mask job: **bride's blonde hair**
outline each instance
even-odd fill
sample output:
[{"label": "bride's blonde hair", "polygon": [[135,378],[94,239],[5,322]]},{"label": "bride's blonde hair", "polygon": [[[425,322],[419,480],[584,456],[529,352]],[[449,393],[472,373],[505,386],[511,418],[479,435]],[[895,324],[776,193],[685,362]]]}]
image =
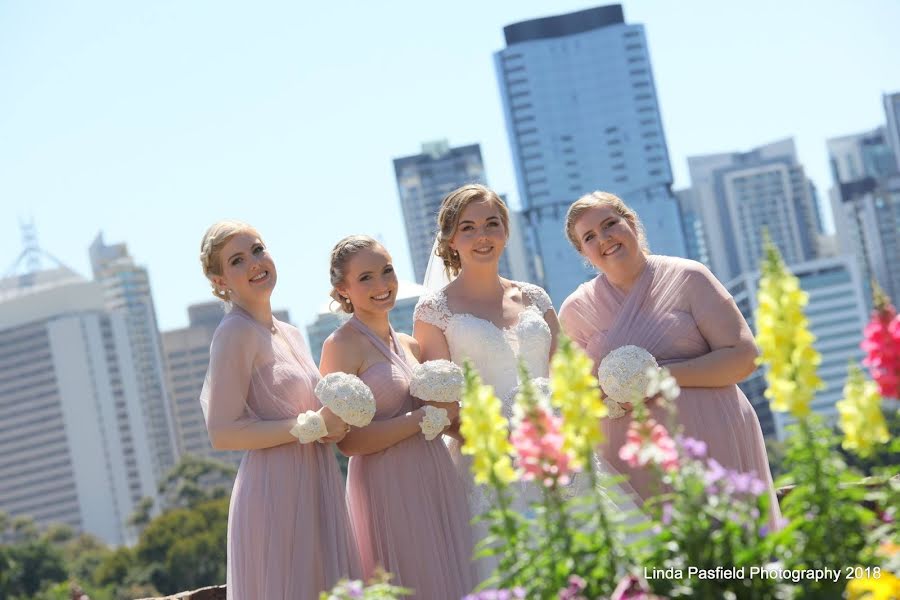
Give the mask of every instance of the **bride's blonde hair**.
[{"label": "bride's blonde hair", "polygon": [[477,201],[488,201],[496,206],[507,238],[509,237],[510,228],[509,209],[496,192],[481,184],[467,184],[449,193],[442,201],[438,215],[438,244],[435,252],[436,256],[442,259],[446,273],[450,279],[456,277],[461,269],[461,262],[458,252],[449,247],[450,241],[456,232],[462,212],[470,204]]}]

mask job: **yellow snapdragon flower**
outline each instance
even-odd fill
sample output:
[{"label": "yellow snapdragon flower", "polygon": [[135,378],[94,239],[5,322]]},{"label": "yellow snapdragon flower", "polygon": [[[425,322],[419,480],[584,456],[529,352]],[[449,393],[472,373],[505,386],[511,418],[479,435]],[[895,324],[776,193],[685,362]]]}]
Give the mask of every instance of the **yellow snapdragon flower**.
[{"label": "yellow snapdragon flower", "polygon": [[843,393],[843,399],[835,403],[839,414],[839,424],[844,434],[842,445],[845,449],[853,451],[863,457],[868,456],[876,445],[889,442],[889,435],[886,422],[880,406],[881,398],[876,383],[865,379],[860,369],[855,365],[851,364]]},{"label": "yellow snapdragon flower", "polygon": [[561,431],[564,440],[563,449],[574,457],[572,464],[575,469],[586,467],[585,462],[594,450],[595,446],[603,441],[601,419],[607,415],[607,408],[603,401],[596,378],[593,374],[593,361],[568,339],[561,336],[558,349],[551,362],[551,404],[560,412],[562,419]]},{"label": "yellow snapdragon flower", "polygon": [[808,330],[808,322],[803,311],[808,301],[808,296],[800,287],[798,279],[788,271],[777,249],[766,236],[765,247],[766,256],[761,266],[762,273],[759,285],[756,319],[757,332],[756,340],[761,352],[757,362],[768,367],[766,375],[767,389],[765,393],[774,411],[789,412],[797,418],[804,418],[809,414],[811,402],[816,391],[824,386],[816,372],[822,356],[812,347],[816,337]]},{"label": "yellow snapdragon flower", "polygon": [[502,414],[502,403],[495,395],[492,387],[484,385],[468,361],[464,366],[465,376],[465,386],[460,414],[460,431],[465,440],[461,450],[463,454],[473,456],[471,468],[476,483],[483,484],[491,483],[494,479],[501,484],[506,485],[516,480],[517,476],[510,456],[513,449],[509,439],[509,424]]}]

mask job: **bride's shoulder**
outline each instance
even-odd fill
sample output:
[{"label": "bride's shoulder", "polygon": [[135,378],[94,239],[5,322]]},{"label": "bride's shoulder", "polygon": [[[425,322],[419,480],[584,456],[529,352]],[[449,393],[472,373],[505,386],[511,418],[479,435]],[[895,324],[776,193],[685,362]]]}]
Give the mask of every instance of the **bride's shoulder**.
[{"label": "bride's shoulder", "polygon": [[553,308],[552,302],[547,292],[538,285],[526,282],[510,281],[510,283],[518,288],[521,292],[523,296],[523,301],[527,301],[528,304],[536,306],[542,314]]},{"label": "bride's shoulder", "polygon": [[434,325],[443,330],[445,328],[450,317],[450,313],[447,304],[445,288],[441,288],[443,289],[430,291],[420,296],[414,310],[414,320],[420,321]]}]

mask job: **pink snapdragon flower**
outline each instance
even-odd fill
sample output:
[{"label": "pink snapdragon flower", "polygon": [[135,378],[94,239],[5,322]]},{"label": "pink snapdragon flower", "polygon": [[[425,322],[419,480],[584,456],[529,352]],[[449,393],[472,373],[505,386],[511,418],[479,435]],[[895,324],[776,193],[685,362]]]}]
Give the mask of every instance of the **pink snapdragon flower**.
[{"label": "pink snapdragon flower", "polygon": [[866,354],[863,364],[867,366],[873,379],[878,386],[880,395],[889,398],[900,398],[900,316],[885,294],[876,286],[874,297],[875,308],[870,321],[864,329],[864,338],[860,346]]},{"label": "pink snapdragon flower", "polygon": [[619,457],[632,467],[641,467],[650,463],[658,465],[665,471],[676,471],[679,465],[676,444],[663,425],[656,423],[652,418],[642,423],[632,420],[626,435],[626,443],[619,449]]},{"label": "pink snapdragon flower", "polygon": [[510,440],[516,451],[517,457],[517,465],[523,474],[522,479],[528,481],[540,481],[545,487],[551,487],[555,484],[568,485],[572,471],[571,456],[563,448],[563,436],[561,432],[561,419],[542,407],[538,407],[524,416],[511,435]]}]

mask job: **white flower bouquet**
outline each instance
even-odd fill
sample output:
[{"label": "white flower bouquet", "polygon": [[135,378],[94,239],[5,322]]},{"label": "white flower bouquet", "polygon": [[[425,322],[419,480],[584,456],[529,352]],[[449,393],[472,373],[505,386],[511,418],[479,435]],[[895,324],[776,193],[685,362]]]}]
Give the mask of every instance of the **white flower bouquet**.
[{"label": "white flower bouquet", "polygon": [[447,415],[447,410],[430,405],[423,406],[425,415],[419,425],[427,441],[433,440],[443,432],[445,428],[450,426],[451,422]]},{"label": "white flower bouquet", "polygon": [[444,403],[459,401],[465,383],[462,369],[451,361],[440,359],[425,362],[416,366],[413,370],[413,374],[410,384],[410,394],[415,397],[427,402]]},{"label": "white flower bouquet", "polygon": [[328,434],[324,420],[318,412],[309,410],[298,415],[295,425],[290,429],[290,433],[298,439],[300,443],[309,443],[327,436]]},{"label": "white flower bouquet", "polygon": [[627,413],[622,404],[640,402],[645,396],[646,391],[651,380],[648,374],[648,368],[652,374],[654,369],[658,369],[658,365],[655,359],[646,349],[632,345],[627,345],[618,348],[609,353],[600,363],[597,374],[598,382],[604,393],[604,400],[609,411],[609,418],[618,418],[623,416]]},{"label": "white flower bouquet", "polygon": [[375,413],[375,400],[371,390],[360,378],[354,375],[340,372],[335,372],[327,375],[320,380],[315,389],[315,394],[323,406],[327,407],[346,423],[356,427],[366,427],[372,420]]}]

